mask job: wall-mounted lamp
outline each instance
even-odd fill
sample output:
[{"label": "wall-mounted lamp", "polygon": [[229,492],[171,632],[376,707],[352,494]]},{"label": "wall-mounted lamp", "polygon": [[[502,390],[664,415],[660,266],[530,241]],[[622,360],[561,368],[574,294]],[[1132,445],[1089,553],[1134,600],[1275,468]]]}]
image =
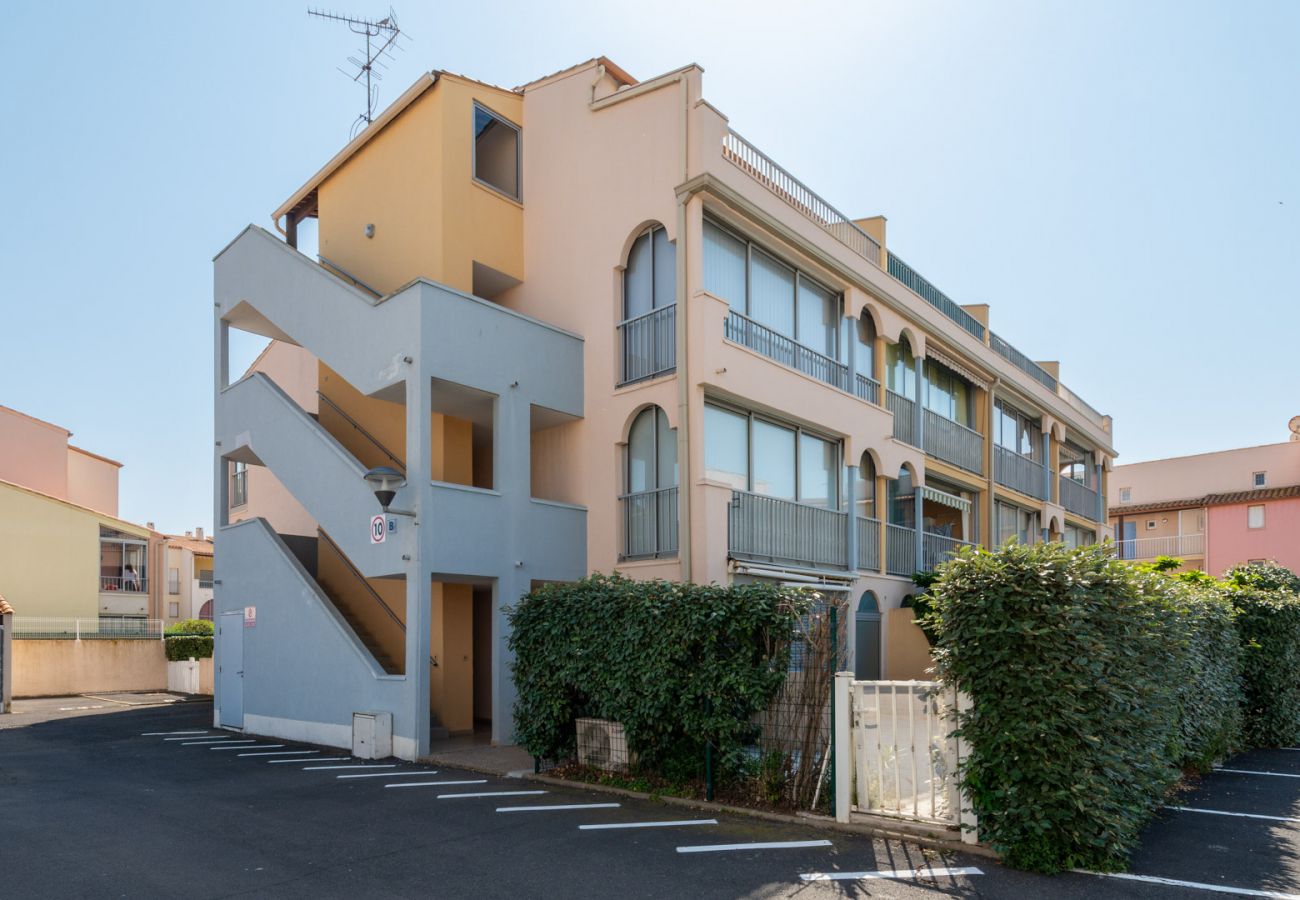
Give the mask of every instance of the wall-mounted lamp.
[{"label": "wall-mounted lamp", "polygon": [[415,512],[411,511],[390,509],[390,505],[397,493],[406,483],[405,476],[393,468],[381,466],[373,468],[366,472],[364,476],[365,481],[370,484],[375,495],[384,513],[408,516],[416,516]]}]

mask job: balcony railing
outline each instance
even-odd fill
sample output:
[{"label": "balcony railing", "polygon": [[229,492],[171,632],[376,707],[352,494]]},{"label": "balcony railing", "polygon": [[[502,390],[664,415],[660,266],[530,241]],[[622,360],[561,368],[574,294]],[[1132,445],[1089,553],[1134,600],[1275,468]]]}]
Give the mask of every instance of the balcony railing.
[{"label": "balcony railing", "polygon": [[880,393],[880,384],[873,379],[861,373],[856,373],[854,381],[854,391],[858,397],[865,400],[870,403],[878,405]]},{"label": "balcony railing", "polygon": [[966,546],[973,546],[972,542],[960,539],[932,533],[924,533],[923,538],[923,570],[931,571],[954,554],[960,548]]},{"label": "balcony railing", "polygon": [[742,491],[733,491],[729,514],[729,551],[734,558],[798,566],[847,568],[847,513]]},{"label": "balcony railing", "polygon": [[805,346],[786,336],[753,320],[739,312],[731,310],[726,320],[724,332],[726,338],[751,349],[780,363],[845,391],[850,390],[849,371],[847,366]]},{"label": "balcony railing", "polygon": [[197,578],[197,584],[200,589],[211,589],[214,585],[212,575],[207,575],[209,576]]},{"label": "balcony railing", "polygon": [[15,616],[13,620],[13,639],[56,639],[79,640],[99,639],[110,640],[135,639],[160,641],[163,637],[165,624],[162,620],[130,617],[75,618],[69,617],[37,617]]},{"label": "balcony railing", "polygon": [[886,400],[886,408],[893,413],[893,437],[912,446],[917,446],[915,414],[915,405],[913,401],[886,388],[885,394]]},{"label": "balcony railing", "polygon": [[620,497],[624,536],[621,558],[629,560],[671,557],[678,554],[678,487],[630,493]]},{"label": "balcony railing", "polygon": [[915,529],[886,523],[886,572],[892,575],[911,576],[917,571],[916,560]]},{"label": "balcony railing", "polygon": [[1030,375],[1053,392],[1057,392],[1058,380],[1044,369],[1007,342],[994,333],[990,333],[989,347],[1018,368]]},{"label": "balcony railing", "polygon": [[111,576],[101,575],[101,592],[108,592],[148,593],[148,579],[137,575]]},{"label": "balcony railing", "polygon": [[1040,500],[1045,500],[1044,467],[1030,458],[1004,447],[995,446],[995,481],[999,484]]},{"label": "balcony railing", "polygon": [[924,409],[923,443],[925,452],[937,458],[976,474],[983,474],[984,438],[980,433],[928,409]]},{"label": "balcony railing", "polygon": [[1116,556],[1121,559],[1130,560],[1152,559],[1158,556],[1186,557],[1191,556],[1204,556],[1205,544],[1204,534],[1189,535],[1157,537],[1125,540],[1114,542]]},{"label": "balcony railing", "polygon": [[880,266],[881,247],[880,243],[761,151],[734,131],[729,130],[723,138],[722,155],[761,184],[814,222],[832,236],[874,264]]},{"label": "balcony railing", "polygon": [[1060,504],[1069,512],[1095,521],[1099,519],[1100,512],[1098,504],[1098,493],[1074,479],[1064,476],[1058,476],[1059,482],[1059,494]]},{"label": "balcony railing", "polygon": [[674,370],[676,345],[675,305],[669,305],[621,322],[618,327],[622,354],[622,366],[619,384],[623,385],[653,378]]},{"label": "balcony railing", "polygon": [[857,536],[858,552],[857,565],[858,569],[866,571],[880,571],[880,536],[881,522],[873,518],[858,516],[857,521]]},{"label": "balcony railing", "polygon": [[888,256],[888,273],[909,288],[927,302],[981,341],[984,339],[985,327],[967,311],[891,252]]}]

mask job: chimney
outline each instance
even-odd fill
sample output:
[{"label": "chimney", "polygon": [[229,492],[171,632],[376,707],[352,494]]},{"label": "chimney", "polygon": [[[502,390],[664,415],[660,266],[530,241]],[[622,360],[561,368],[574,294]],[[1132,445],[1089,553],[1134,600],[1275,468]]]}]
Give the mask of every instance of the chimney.
[{"label": "chimney", "polygon": [[186,531],[185,533],[185,537],[188,538],[192,538],[193,536],[193,532],[191,531]]},{"label": "chimney", "polygon": [[151,521],[146,521],[146,527],[151,531],[156,531],[155,523]]},{"label": "chimney", "polygon": [[195,531],[195,535],[197,539],[201,541],[204,540],[204,527],[196,527]]}]

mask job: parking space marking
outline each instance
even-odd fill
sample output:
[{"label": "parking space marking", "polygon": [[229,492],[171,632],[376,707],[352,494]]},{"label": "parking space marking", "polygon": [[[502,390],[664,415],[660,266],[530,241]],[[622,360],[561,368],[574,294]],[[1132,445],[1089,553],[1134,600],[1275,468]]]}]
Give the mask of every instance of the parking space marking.
[{"label": "parking space marking", "polygon": [[385,784],[384,788],[403,788],[433,786],[466,785],[471,784],[487,784],[487,779],[478,779],[474,780],[447,780],[420,782],[409,782]]},{"label": "parking space marking", "polygon": [[1246,770],[1231,768],[1217,768],[1213,771],[1238,774],[1277,777],[1300,778],[1300,774],[1286,773],[1281,773],[1257,770]]},{"label": "parking space marking", "polygon": [[201,732],[195,735],[184,737],[173,737],[163,738],[164,742],[172,742],[176,741],[183,742],[190,742],[194,743],[205,742],[211,743],[232,740],[233,736],[200,737],[206,733]]},{"label": "parking space marking", "polygon": [[349,761],[352,757],[322,757],[315,760],[291,759],[284,759],[268,760],[267,764],[302,764],[310,762],[344,762]]},{"label": "parking space marking", "polygon": [[546,790],[526,790],[522,791],[504,791],[469,793],[441,794],[435,799],[477,798],[499,796],[513,796],[540,795],[548,793]]},{"label": "parking space marking", "polygon": [[1276,816],[1191,807],[1167,805],[1166,809],[1178,811],[1255,819],[1280,822],[1300,823],[1300,818]]},{"label": "parking space marking", "polygon": [[[180,746],[191,746],[212,744],[219,742],[215,739],[185,742],[180,744]],[[256,740],[246,740],[242,741],[228,741],[225,745],[233,746],[239,744],[247,745],[256,743]]]},{"label": "parking space marking", "polygon": [[209,750],[218,751],[233,749],[242,749],[247,750],[281,748],[286,745],[280,744],[261,744],[247,745],[240,742],[235,742],[222,745],[208,747]]},{"label": "parking space marking", "polygon": [[[318,750],[290,750],[286,751],[260,752],[243,752],[236,755],[240,757],[282,756],[295,755],[299,756],[318,753]],[[281,760],[283,762],[298,761],[300,760]]]},{"label": "parking space marking", "polygon": [[718,825],[718,819],[700,819],[698,820],[683,820],[636,822],[578,825],[579,830],[603,830],[660,827],[675,827],[709,825]]},{"label": "parking space marking", "polygon": [[429,776],[438,774],[438,770],[429,770],[427,771],[415,770],[406,772],[392,772],[370,773],[339,775],[335,778],[342,779],[352,779],[381,777],[386,778],[400,777]]},{"label": "parking space marking", "polygon": [[197,735],[208,734],[209,730],[203,730],[179,731],[142,733],[140,736],[154,736],[177,735]]},{"label": "parking space marking", "polygon": [[1108,873],[1083,870],[1072,870],[1079,874],[1085,874],[1105,878],[1112,878],[1150,884],[1156,884],[1250,897],[1265,898],[1269,900],[1300,900],[1300,894],[1286,893],[1273,891],[1185,881],[1163,877],[1139,875],[1128,873]]},{"label": "parking space marking", "polygon": [[302,771],[324,771],[346,769],[388,769],[395,768],[397,764],[380,764],[376,765],[368,764],[348,764],[346,765],[322,766],[308,766],[303,768]]},{"label": "parking space marking", "polygon": [[832,841],[823,839],[818,840],[767,842],[760,842],[729,844],[677,846],[677,853],[696,853],[737,851],[767,849],[790,849],[832,846]]},{"label": "parking space marking", "polygon": [[506,807],[498,807],[495,811],[499,813],[529,812],[598,809],[621,808],[621,803],[588,803],[584,804],[566,804]]},{"label": "parking space marking", "polygon": [[923,879],[979,875],[985,874],[979,868],[971,867],[932,867],[934,868],[887,870],[852,872],[817,872],[801,874],[800,878],[805,882],[820,881],[900,880]]}]

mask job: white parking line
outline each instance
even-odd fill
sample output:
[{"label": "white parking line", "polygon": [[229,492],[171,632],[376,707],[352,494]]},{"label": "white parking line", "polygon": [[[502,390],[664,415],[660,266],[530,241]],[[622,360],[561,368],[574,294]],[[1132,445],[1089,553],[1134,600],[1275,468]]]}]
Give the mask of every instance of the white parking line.
[{"label": "white parking line", "polygon": [[735,851],[769,849],[790,849],[832,846],[832,841],[824,840],[817,840],[772,842],[761,842],[730,844],[680,846],[676,848],[678,853],[694,853]]},{"label": "white parking line", "polygon": [[1191,882],[1161,877],[1137,875],[1126,873],[1106,873],[1081,870],[1072,870],[1080,874],[1094,875],[1098,877],[1119,879],[1151,884],[1182,887],[1192,889],[1250,897],[1267,898],[1267,900],[1300,900],[1300,894],[1286,893],[1214,884]]},{"label": "white parking line", "polygon": [[1234,817],[1240,817],[1281,822],[1300,823],[1300,818],[1292,817],[1286,817],[1217,810],[1212,809],[1167,805],[1165,809],[1187,812],[1200,813]]},{"label": "white parking line", "polygon": [[370,778],[381,777],[386,778],[399,777],[430,776],[438,774],[438,770],[431,770],[427,771],[389,772],[356,774],[340,775],[335,777],[339,779],[347,779]]},{"label": "white parking line", "polygon": [[657,821],[598,824],[586,824],[577,826],[581,830],[595,830],[628,829],[658,827],[671,827],[709,825],[717,825],[718,821],[714,819]]},{"label": "white parking line", "polygon": [[153,736],[176,735],[200,735],[210,733],[205,729],[203,730],[181,731],[157,732],[143,733],[139,736]]},{"label": "white parking line", "polygon": [[378,765],[362,764],[350,764],[348,765],[322,766],[308,766],[303,768],[302,771],[323,771],[345,769],[388,769],[395,768],[397,764],[382,764]]},{"label": "white parking line", "polygon": [[302,764],[308,762],[344,762],[350,760],[352,757],[322,757],[316,760],[290,759],[267,760],[268,764]]},{"label": "white parking line", "polygon": [[845,872],[819,872],[807,873],[800,876],[803,881],[836,881],[925,879],[977,875],[985,874],[979,868],[971,867],[934,867],[934,868]]},{"label": "white parking line", "polygon": [[495,811],[500,813],[547,811],[554,811],[584,809],[597,809],[620,808],[621,803],[590,803],[586,804],[567,804],[507,807],[498,807]]},{"label": "white parking line", "polygon": [[241,742],[208,747],[209,750],[218,751],[233,749],[242,749],[247,750],[281,748],[286,745],[280,744],[262,744],[246,745]]},{"label": "white parking line", "polygon": [[513,796],[540,795],[548,792],[545,790],[525,790],[523,791],[503,791],[489,792],[467,793],[443,794],[437,795],[437,799],[479,798],[497,796]]},{"label": "white parking line", "polygon": [[175,737],[163,738],[164,742],[171,742],[175,741],[186,742],[209,742],[207,743],[226,741],[233,739],[232,736],[200,737],[203,733],[197,735],[182,737]]},{"label": "white parking line", "polygon": [[1269,772],[1271,771],[1248,770],[1244,770],[1232,768],[1217,768],[1213,771],[1220,772],[1262,776],[1300,778],[1300,774]]},{"label": "white parking line", "polygon": [[[384,785],[385,788],[403,788],[433,786],[459,785],[478,784],[487,784],[487,779],[479,779],[477,780],[444,780],[438,781],[416,782],[393,783]],[[341,778],[347,776],[337,776]]]},{"label": "white parking line", "polygon": [[[242,757],[279,756],[300,755],[317,754],[318,750],[293,750],[289,751],[257,752],[243,752],[236,755]],[[303,760],[281,760],[282,762],[297,761],[305,761]]]},{"label": "white parking line", "polygon": [[[200,741],[183,742],[178,746],[186,746],[205,745],[215,743],[218,741],[212,740],[204,740]],[[255,740],[247,740],[243,741],[229,741],[224,745],[231,746],[241,744],[246,745],[258,743]]]}]

